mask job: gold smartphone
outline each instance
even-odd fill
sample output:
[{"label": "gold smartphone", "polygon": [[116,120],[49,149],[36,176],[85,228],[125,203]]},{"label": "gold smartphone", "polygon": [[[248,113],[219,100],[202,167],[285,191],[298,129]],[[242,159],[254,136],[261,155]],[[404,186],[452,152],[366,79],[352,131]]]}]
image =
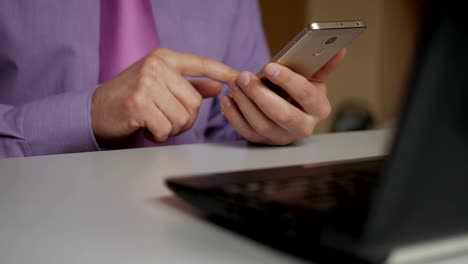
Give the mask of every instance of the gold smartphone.
[{"label": "gold smartphone", "polygon": [[344,21],[342,22],[313,23],[308,26],[301,32],[272,59],[272,61],[287,67],[304,77],[309,78],[321,68],[336,55],[339,51],[347,46],[367,28],[363,21]]},{"label": "gold smartphone", "polygon": [[[329,61],[342,49],[346,47],[367,28],[364,21],[343,21],[341,22],[331,22],[313,23],[309,25],[301,32],[272,59],[272,62],[285,66],[308,79],[309,79]],[[291,103],[298,106],[284,90],[271,82],[260,71],[257,75],[265,85],[280,96],[284,98]]]}]

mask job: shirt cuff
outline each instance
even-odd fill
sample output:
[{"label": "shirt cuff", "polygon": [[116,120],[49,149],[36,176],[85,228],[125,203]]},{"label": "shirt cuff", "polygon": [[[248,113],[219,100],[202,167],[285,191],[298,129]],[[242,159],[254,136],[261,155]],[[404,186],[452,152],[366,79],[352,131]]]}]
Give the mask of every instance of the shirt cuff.
[{"label": "shirt cuff", "polygon": [[90,118],[92,98],[96,88],[92,89],[66,93],[48,97],[42,100],[23,105],[24,109],[24,121],[23,125],[25,134],[25,138],[30,150],[30,155],[44,155],[66,153],[92,151],[99,150],[91,125],[91,116]]}]

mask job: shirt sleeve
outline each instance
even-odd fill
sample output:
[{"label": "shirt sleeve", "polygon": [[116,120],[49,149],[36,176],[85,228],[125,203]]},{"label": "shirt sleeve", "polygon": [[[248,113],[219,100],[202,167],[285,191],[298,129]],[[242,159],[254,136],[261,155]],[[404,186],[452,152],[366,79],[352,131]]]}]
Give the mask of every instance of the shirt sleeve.
[{"label": "shirt sleeve", "polygon": [[[264,65],[270,61],[271,57],[264,33],[258,1],[251,1],[239,0],[235,18],[232,25],[230,42],[225,58],[224,63],[239,71],[247,70],[256,73],[261,70]],[[237,140],[242,138],[222,115],[220,109],[220,101],[221,97],[229,93],[229,89],[225,86],[222,93],[213,100],[211,111],[205,135],[208,141],[216,141]]]},{"label": "shirt sleeve", "polygon": [[0,157],[16,157],[90,151],[94,151],[99,149],[92,130],[90,116],[92,97],[95,89],[89,89],[46,97],[42,99],[19,105],[8,105],[0,104]]}]

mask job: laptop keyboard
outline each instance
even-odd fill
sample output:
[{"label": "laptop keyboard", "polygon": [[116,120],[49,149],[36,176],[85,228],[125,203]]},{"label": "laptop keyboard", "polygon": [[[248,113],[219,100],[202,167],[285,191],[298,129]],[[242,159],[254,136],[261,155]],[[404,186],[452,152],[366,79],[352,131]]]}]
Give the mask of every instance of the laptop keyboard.
[{"label": "laptop keyboard", "polygon": [[338,207],[353,207],[356,201],[369,199],[370,191],[375,187],[378,173],[370,171],[353,171],[351,172],[327,174],[314,176],[292,177],[286,180],[258,181],[254,181],[238,184],[229,184],[217,188],[216,193],[221,196],[229,197],[238,201],[250,200],[259,203],[279,203],[289,206],[297,206],[315,210],[328,210]]},{"label": "laptop keyboard", "polygon": [[213,198],[220,200],[225,204],[224,217],[240,220],[248,220],[249,217],[257,219],[269,220],[287,226],[288,233],[296,233],[299,225],[320,225],[325,224],[331,226],[336,230],[352,232],[357,232],[364,221],[370,205],[372,192],[376,186],[378,177],[378,171],[372,170],[355,170],[357,171],[336,172],[325,174],[310,176],[291,177],[287,179],[275,180],[250,181],[219,186],[211,190]]},{"label": "laptop keyboard", "polygon": [[309,168],[300,166],[287,168],[256,170],[176,179],[172,180],[172,188],[188,201],[196,206],[201,208],[210,216],[221,217],[237,223],[245,223],[254,229],[277,230],[291,237],[318,232],[325,228],[357,234],[362,226],[367,216],[372,198],[373,191],[377,186],[383,159],[354,162],[347,162],[334,165],[326,165]]}]

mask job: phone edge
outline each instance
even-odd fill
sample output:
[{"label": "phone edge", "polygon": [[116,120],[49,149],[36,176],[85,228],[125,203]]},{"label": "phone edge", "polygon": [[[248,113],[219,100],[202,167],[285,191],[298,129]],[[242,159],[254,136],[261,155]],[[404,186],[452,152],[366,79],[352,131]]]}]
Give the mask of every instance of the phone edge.
[{"label": "phone edge", "polygon": [[314,22],[308,25],[306,28],[308,31],[323,30],[344,29],[348,29],[367,28],[367,27],[364,21],[360,20],[355,20],[357,21],[349,21],[329,22]]}]

